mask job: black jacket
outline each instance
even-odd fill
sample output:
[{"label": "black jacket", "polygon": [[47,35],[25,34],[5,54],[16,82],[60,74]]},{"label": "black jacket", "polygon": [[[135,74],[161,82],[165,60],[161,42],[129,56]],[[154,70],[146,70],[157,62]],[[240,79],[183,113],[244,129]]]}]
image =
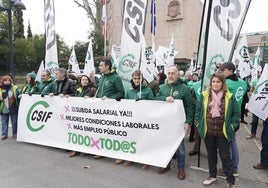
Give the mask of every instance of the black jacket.
[{"label": "black jacket", "polygon": [[55,80],[54,91],[54,95],[57,95],[62,94],[67,95],[74,96],[76,92],[76,88],[77,82],[68,78],[63,79],[65,80]]}]

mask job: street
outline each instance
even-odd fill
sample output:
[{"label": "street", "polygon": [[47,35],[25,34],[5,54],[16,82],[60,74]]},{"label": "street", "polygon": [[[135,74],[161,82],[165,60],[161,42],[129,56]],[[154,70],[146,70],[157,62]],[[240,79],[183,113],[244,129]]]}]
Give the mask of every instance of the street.
[{"label": "street", "polygon": [[[117,187],[146,187],[150,188],[175,187],[183,187],[192,188],[203,187],[202,182],[208,177],[206,153],[203,142],[201,144],[201,166],[197,169],[197,155],[189,156],[188,153],[193,147],[193,143],[188,142],[188,137],[185,138],[186,152],[186,179],[182,181],[177,178],[176,160],[172,161],[172,169],[166,173],[161,175],[157,173],[157,167],[150,166],[148,170],[142,172],[140,164],[134,164],[126,168],[123,164],[119,165],[114,164],[114,159],[104,158],[96,160],[91,156],[85,156],[81,154],[78,157],[68,158],[69,153],[62,149],[30,144],[29,143],[17,142],[12,138],[11,131],[9,127],[9,139],[0,142],[1,153],[0,158],[0,165],[2,169],[0,172],[1,187],[10,188],[18,187],[21,188],[42,188],[46,187],[61,188],[77,188],[96,187],[100,188]],[[262,123],[260,120],[256,139],[247,140],[246,137],[250,131],[251,125],[247,125],[241,124],[239,131],[237,133],[237,139],[240,155],[239,176],[236,182],[236,187],[247,188],[263,188],[268,187],[268,170],[255,170],[252,166],[260,161],[260,137],[262,129]],[[226,181],[218,177],[218,181],[211,187],[222,187],[226,186]],[[245,120],[249,123],[251,119],[251,114]],[[89,168],[83,168],[89,164]]]}]

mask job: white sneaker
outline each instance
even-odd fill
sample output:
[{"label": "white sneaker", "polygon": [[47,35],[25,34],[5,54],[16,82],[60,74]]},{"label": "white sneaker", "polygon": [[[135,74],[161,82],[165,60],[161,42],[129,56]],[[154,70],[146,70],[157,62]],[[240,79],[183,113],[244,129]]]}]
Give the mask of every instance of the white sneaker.
[{"label": "white sneaker", "polygon": [[210,185],[215,182],[217,181],[217,179],[212,177],[210,177],[202,183],[204,184],[202,185]]},{"label": "white sneaker", "polygon": [[239,176],[238,171],[234,171],[233,174],[234,177],[238,177]]}]

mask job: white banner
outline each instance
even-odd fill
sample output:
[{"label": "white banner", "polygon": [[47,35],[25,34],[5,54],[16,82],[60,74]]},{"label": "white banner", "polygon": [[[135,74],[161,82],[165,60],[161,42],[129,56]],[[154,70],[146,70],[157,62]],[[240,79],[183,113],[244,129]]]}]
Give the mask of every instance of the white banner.
[{"label": "white banner", "polygon": [[[207,21],[205,19],[204,23],[209,24],[209,28],[206,24],[201,26],[207,29],[206,31],[207,34],[205,41],[203,54],[204,52],[205,56],[200,54],[199,53],[198,58],[201,57],[205,58],[204,61],[199,61],[205,63],[203,81],[203,86],[206,87],[209,83],[210,76],[217,71],[217,65],[227,61],[231,61],[231,58],[238,35],[239,35],[242,24],[249,6],[250,0],[244,0],[226,1],[228,0],[220,1],[209,1],[207,0],[206,3],[211,3],[211,6],[207,9],[208,13],[205,13],[206,17],[211,20]],[[201,48],[200,53],[203,52]],[[199,48],[201,47],[199,44]]]},{"label": "white banner", "polygon": [[54,74],[54,70],[59,67],[58,64],[57,44],[55,26],[55,15],[54,4],[54,0],[45,0],[44,2],[45,6],[44,9],[45,17],[44,15],[45,22],[44,20],[46,32],[45,30],[46,38],[46,45],[45,64],[45,69],[48,69],[53,76]]},{"label": "white banner", "polygon": [[147,4],[147,0],[125,0],[124,14],[123,19],[123,26],[122,31],[121,42],[120,61],[118,67],[117,72],[122,79],[125,90],[126,89],[130,88],[130,82],[132,74],[135,70],[139,70],[140,66],[141,43],[141,38],[143,34],[143,29],[145,21],[145,12]]},{"label": "white banner", "polygon": [[147,101],[121,100],[120,102],[112,99],[103,100],[96,98],[83,98],[75,97],[63,98],[56,96],[52,97],[48,96],[42,97],[38,95],[23,95],[20,104],[18,122],[18,135],[17,140],[20,141],[61,148],[104,156],[132,161],[157,166],[166,167],[184,137],[184,130],[185,114],[182,101],[177,99],[174,103],[170,103],[163,101]]},{"label": "white banner", "polygon": [[266,63],[261,76],[255,89],[253,94],[250,98],[250,100],[248,104],[248,108],[252,113],[256,115],[260,118],[264,120],[267,118],[268,118],[268,64]]}]

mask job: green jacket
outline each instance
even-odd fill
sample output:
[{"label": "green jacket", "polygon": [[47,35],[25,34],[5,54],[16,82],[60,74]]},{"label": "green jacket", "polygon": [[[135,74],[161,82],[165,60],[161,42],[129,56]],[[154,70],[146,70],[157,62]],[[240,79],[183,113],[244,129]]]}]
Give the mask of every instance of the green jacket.
[{"label": "green jacket", "polygon": [[[13,91],[13,95],[15,99],[15,103],[14,104],[10,104],[12,105],[9,107],[10,114],[11,113],[17,112],[19,105],[20,99],[18,97],[20,93],[18,87],[16,85],[12,85],[10,89],[11,90]],[[7,91],[1,88],[0,89],[0,94],[4,99],[6,95],[7,97],[7,94],[3,94],[7,92]],[[0,102],[0,113],[4,112],[3,111],[4,105],[4,100],[3,100],[1,101]]]},{"label": "green jacket", "polygon": [[53,93],[54,91],[55,84],[54,79],[50,78],[46,81],[41,81],[39,85],[38,83],[38,85],[33,92],[35,94],[48,95],[49,93]]},{"label": "green jacket", "polygon": [[38,85],[32,86],[28,83],[24,85],[21,90],[20,94],[28,94],[33,93],[37,86]]},{"label": "green jacket", "polygon": [[241,107],[243,100],[243,98],[246,93],[248,89],[248,87],[246,83],[243,79],[239,78],[237,79],[239,80],[235,80],[229,79],[227,77],[226,82],[226,83],[230,92],[233,94],[236,100],[238,105],[240,106],[238,107]]},{"label": "green jacket", "polygon": [[127,90],[125,98],[128,99],[139,99],[152,100],[154,97],[152,90],[147,86],[141,86],[141,97],[140,94],[140,88],[135,89],[131,87],[129,90]]},{"label": "green jacket", "polygon": [[75,96],[78,97],[83,97],[87,96],[89,97],[93,97],[95,96],[96,88],[92,86],[81,86],[83,87],[79,87],[76,89],[76,93]]},{"label": "green jacket", "polygon": [[[240,111],[240,107],[238,106],[233,94],[228,91],[225,94],[225,109],[223,129],[223,133],[227,140],[230,141],[235,135],[235,130],[239,127]],[[207,109],[209,101],[209,91],[207,90],[203,92],[202,93],[196,105],[195,118],[196,125],[198,129],[200,137],[203,139],[206,137],[207,129],[207,124],[206,120],[207,114]]]},{"label": "green jacket", "polygon": [[97,94],[97,98],[101,98],[105,96],[109,98],[114,99],[123,98],[125,94],[123,84],[121,79],[118,75],[113,69],[111,72],[107,74],[103,74],[99,80]]},{"label": "green jacket", "polygon": [[183,82],[180,78],[176,83],[169,84],[167,83],[160,85],[160,89],[155,98],[155,100],[160,100],[165,101],[167,97],[171,96],[172,97],[175,99],[181,99],[183,103],[186,116],[186,120],[185,123],[187,123],[191,124],[194,117],[194,100],[192,96],[190,88],[185,84]]}]

